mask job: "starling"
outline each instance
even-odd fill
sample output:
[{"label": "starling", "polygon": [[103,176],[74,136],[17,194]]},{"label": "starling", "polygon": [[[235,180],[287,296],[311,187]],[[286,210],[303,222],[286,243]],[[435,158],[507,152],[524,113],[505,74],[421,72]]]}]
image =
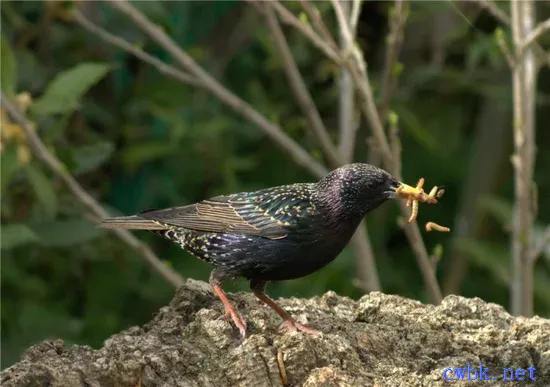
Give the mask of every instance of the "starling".
[{"label": "starling", "polygon": [[243,192],[230,195],[217,196],[191,205],[146,211],[136,215],[105,219],[100,227],[148,230],[160,235],[177,244],[198,258],[215,265],[208,282],[225,307],[225,317],[231,318],[243,337],[246,333],[246,322],[230,302],[220,285],[226,278],[243,277],[250,281],[250,287],[256,297],[273,309],[284,320],[280,328],[295,329],[314,334],[319,332],[296,322],[291,316],[264,293],[268,281],[279,281],[299,278],[315,272],[335,259],[349,241],[365,214],[377,208],[388,199],[400,196],[399,192],[414,192],[415,188],[405,185],[383,170],[368,164],[356,163],[343,166],[333,171],[316,183],[300,183],[275,187],[252,192]]}]

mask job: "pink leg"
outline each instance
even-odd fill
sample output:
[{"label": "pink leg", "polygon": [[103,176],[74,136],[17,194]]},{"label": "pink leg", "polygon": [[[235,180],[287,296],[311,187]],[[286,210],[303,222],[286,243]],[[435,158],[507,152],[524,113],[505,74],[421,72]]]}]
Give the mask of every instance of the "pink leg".
[{"label": "pink leg", "polygon": [[210,281],[211,286],[214,292],[222,302],[225,308],[225,317],[232,319],[235,325],[239,330],[242,337],[245,338],[246,336],[246,322],[243,317],[239,314],[235,308],[228,299],[225,293],[221,287],[220,283],[211,276]]},{"label": "pink leg", "polygon": [[262,301],[276,312],[283,320],[279,327],[280,330],[298,330],[302,332],[315,335],[322,333],[319,331],[304,325],[297,322],[281,307],[266,295],[264,291],[266,283],[262,282],[251,281],[251,287],[255,296]]}]

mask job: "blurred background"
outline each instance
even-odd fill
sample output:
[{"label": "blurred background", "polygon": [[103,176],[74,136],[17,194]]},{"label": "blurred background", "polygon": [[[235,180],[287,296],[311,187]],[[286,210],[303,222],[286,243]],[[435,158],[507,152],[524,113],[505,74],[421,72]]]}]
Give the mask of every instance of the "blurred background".
[{"label": "blurred background", "polygon": [[[34,102],[27,111],[43,141],[77,179],[111,214],[132,214],[144,209],[189,204],[215,195],[317,180],[281,151],[255,127],[204,90],[178,83],[127,53],[102,41],[68,18],[59,17],[56,2],[2,1],[2,89],[11,88],[14,95],[27,92]],[[443,249],[436,274],[444,292],[479,298],[509,307],[510,239],[513,200],[511,72],[493,34],[501,22],[475,2],[411,2],[399,60],[399,79],[389,107],[399,116],[404,180],[410,184],[425,176],[428,186],[444,186],[446,193],[438,206],[420,205],[419,222],[433,221],[453,228],[451,233],[422,233],[428,250]],[[1,147],[1,214],[2,226],[1,289],[2,369],[17,361],[25,348],[49,337],[98,348],[114,332],[149,321],[155,312],[170,301],[174,288],[147,266],[142,259],[112,234],[97,228],[78,200],[32,155],[20,129],[7,125],[3,116]],[[161,27],[215,78],[275,123],[319,161],[324,158],[307,130],[307,122],[290,90],[281,61],[263,17],[251,6],[240,1],[183,2],[136,2],[132,3]],[[392,202],[366,217],[383,291],[428,302],[422,278],[407,239],[398,224],[399,210]],[[290,48],[332,138],[338,140],[338,68],[293,28],[283,26]],[[270,285],[267,292],[274,297],[312,297],[330,290],[357,299],[365,293],[354,282],[356,270],[352,245],[326,268],[305,278]],[[535,233],[541,232],[550,220],[550,73],[548,65],[539,72],[537,99],[537,145],[535,179],[538,189],[538,214]],[[383,70],[391,2],[364,1],[358,24],[357,39],[367,60],[375,95],[379,89]],[[103,3],[93,1],[81,9],[90,20],[170,64],[167,53],[143,35],[128,19]],[[211,267],[170,243],[145,231],[134,234],[183,276],[207,281]],[[547,249],[535,268],[535,314],[550,317],[550,253]],[[369,150],[370,125],[360,121],[355,148],[355,161],[379,163],[379,157]],[[335,31],[336,22],[329,2],[316,3],[331,31]],[[227,291],[248,290],[245,280],[225,284]],[[539,21],[550,15],[550,7],[540,2]],[[539,43],[549,45],[547,35]]]}]

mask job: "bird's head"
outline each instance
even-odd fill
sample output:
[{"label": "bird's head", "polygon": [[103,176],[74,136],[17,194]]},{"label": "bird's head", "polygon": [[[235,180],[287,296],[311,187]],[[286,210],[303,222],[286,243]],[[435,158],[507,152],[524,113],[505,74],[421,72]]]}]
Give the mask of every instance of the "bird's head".
[{"label": "bird's head", "polygon": [[373,210],[389,199],[396,197],[396,189],[403,184],[387,172],[370,164],[360,163],[355,163],[343,166],[331,172],[317,183],[317,193],[322,206],[327,210],[340,218],[351,219],[361,219],[368,212]]}]

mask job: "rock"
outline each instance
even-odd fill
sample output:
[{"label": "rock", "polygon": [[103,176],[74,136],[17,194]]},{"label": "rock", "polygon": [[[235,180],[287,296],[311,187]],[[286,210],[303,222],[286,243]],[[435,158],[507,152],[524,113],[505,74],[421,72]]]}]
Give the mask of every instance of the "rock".
[{"label": "rock", "polygon": [[[464,381],[459,385],[473,385],[479,381],[468,381],[468,363],[470,379],[476,375],[496,379],[483,382],[483,386],[550,385],[550,320],[538,317],[526,318],[510,316],[502,307],[477,299],[449,296],[438,306],[424,305],[419,302],[377,292],[369,294],[356,301],[329,292],[319,298],[279,300],[281,304],[301,322],[307,322],[325,333],[316,337],[296,332],[277,333],[278,322],[271,311],[249,294],[233,294],[230,298],[248,321],[248,337],[243,341],[234,327],[222,317],[224,309],[205,283],[189,280],[177,293],[169,305],[161,309],[151,322],[141,327],[134,327],[110,337],[102,348],[96,350],[86,346],[67,346],[60,340],[49,340],[28,349],[23,355],[21,361],[1,373],[1,382],[3,387],[36,386],[103,386],[108,387],[195,386],[283,386],[284,372],[289,386],[441,386],[448,384],[443,376],[457,378],[455,369],[464,369]],[[503,382],[504,371],[515,380]]]}]

